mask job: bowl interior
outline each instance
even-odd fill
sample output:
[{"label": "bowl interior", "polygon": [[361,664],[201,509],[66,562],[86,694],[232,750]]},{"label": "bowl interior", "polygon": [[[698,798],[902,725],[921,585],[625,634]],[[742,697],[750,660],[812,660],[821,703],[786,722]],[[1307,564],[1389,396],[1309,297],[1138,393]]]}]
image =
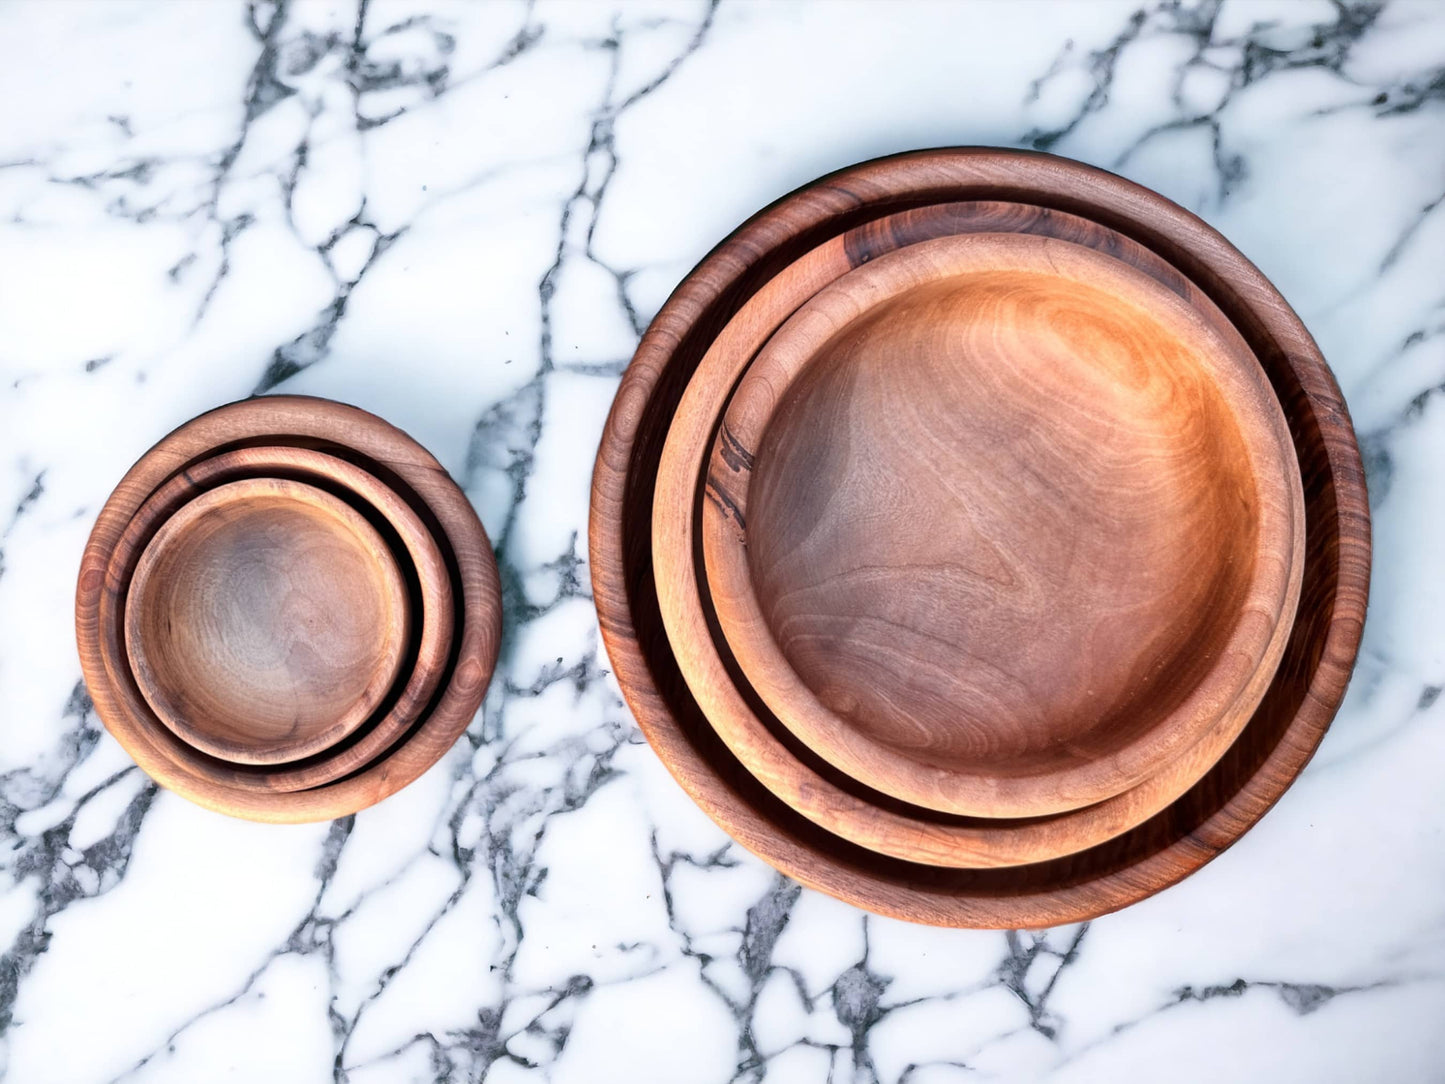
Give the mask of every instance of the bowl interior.
[{"label": "bowl interior", "polygon": [[379,533],[354,509],[321,489],[286,479],[252,478],[221,485],[183,506],[159,530],[141,556],[126,607],[126,646],[140,687],[159,717],[194,745],[218,757],[250,763],[281,763],[318,753],[351,733],[371,716],[396,679],[409,637],[409,602],[397,562]]},{"label": "bowl interior", "polygon": [[893,299],[824,343],[772,419],[758,454],[747,523],[749,565],[763,613],[782,654],[823,703],[884,745],[943,767],[1024,775],[1113,753],[1176,708],[1201,680],[1229,635],[1251,581],[1259,524],[1251,466],[1229,405],[1187,348],[1105,293],[1041,276],[998,274],[927,284]]}]

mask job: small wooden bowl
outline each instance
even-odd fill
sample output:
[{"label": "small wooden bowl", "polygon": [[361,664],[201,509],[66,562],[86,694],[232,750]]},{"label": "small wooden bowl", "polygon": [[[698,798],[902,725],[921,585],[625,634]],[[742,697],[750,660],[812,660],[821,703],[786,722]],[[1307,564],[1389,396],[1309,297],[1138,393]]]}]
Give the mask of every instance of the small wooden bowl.
[{"label": "small wooden bowl", "polygon": [[348,504],[316,487],[285,479],[262,477],[231,482],[196,497],[165,522],[141,554],[125,604],[125,640],[131,666],[143,695],[164,724],[190,744],[220,759],[267,766],[302,759],[331,747],[361,726],[376,710],[398,676],[412,626],[402,573],[381,535]]},{"label": "small wooden bowl", "polygon": [[[1271,283],[1217,232],[1164,197],[1103,171],[1050,155],[985,148],[955,148],[913,153],[852,166],[782,199],[743,225],[688,275],[653,321],[621,383],[599,448],[593,480],[589,557],[601,631],[622,692],[654,750],[692,799],[739,843],[802,883],[875,913],[933,925],[1000,928],[1039,927],[1082,921],[1137,902],[1189,876],[1237,841],[1272,807],[1307,763],[1340,706],[1360,644],[1370,571],[1369,511],[1358,447],[1338,386],[1308,332]],[[879,220],[908,209],[950,201],[1026,201],[1043,213],[1076,213],[1144,245],[1168,269],[1163,281],[1172,287],[1196,283],[1239,331],[1262,364],[1289,420],[1306,496],[1306,583],[1284,657],[1264,699],[1242,734],[1199,782],[1165,810],[1115,839],[1061,859],[1002,869],[946,869],[880,855],[824,830],[777,798],[725,746],[681,674],[659,611],[650,534],[659,457],[688,381],[720,329],[778,272],[814,248],[837,240],[852,267],[869,261]]]},{"label": "small wooden bowl", "polygon": [[[259,446],[233,449],[199,460],[161,485],[134,514],[113,547],[107,578],[111,584],[130,584],[126,591],[102,596],[99,618],[108,630],[114,626],[127,596],[135,590],[134,577],[148,542],[171,517],[201,496],[241,478],[281,478],[310,484],[355,505],[383,534],[393,552],[408,557],[402,568],[413,612],[420,612],[420,633],[403,663],[404,685],[382,704],[375,717],[348,739],[298,762],[256,767],[210,756],[186,742],[166,742],[175,760],[189,772],[213,785],[269,793],[288,793],[320,786],[358,771],[398,742],[418,719],[444,678],[452,648],[454,617],[453,593],[446,562],[429,528],[398,493],[369,472],[341,458],[305,447]],[[103,640],[104,663],[112,685],[124,689],[138,683],[113,634]],[[137,720],[151,718],[131,699]]]},{"label": "small wooden bowl", "polygon": [[[161,440],[125,474],[102,509],[85,548],[77,581],[76,630],[81,666],[99,718],[144,771],[163,786],[213,810],[246,819],[279,823],[315,822],[346,816],[379,802],[412,782],[448,752],[476,715],[495,667],[501,636],[501,587],[490,544],[469,500],[434,457],[402,431],[366,411],[333,401],[299,396],[263,396],[226,405],[190,421]],[[113,667],[125,655],[117,616],[135,561],[111,563],[124,529],[149,496],[167,481],[192,470],[222,450],[281,445],[321,451],[361,468],[388,488],[416,514],[440,549],[452,595],[455,631],[435,688],[402,738],[346,776],[293,793],[223,781],[193,765],[202,755],[159,723],[137,688],[127,666]],[[211,766],[228,767],[209,757]]]},{"label": "small wooden bowl", "polygon": [[1257,362],[1236,334],[1221,334],[1172,291],[1106,254],[1060,240],[1010,233],[941,238],[903,248],[841,278],[803,306],[757,355],[727,409],[712,457],[703,512],[703,545],[712,600],[728,644],[758,695],[804,744],[843,772],[882,793],[936,811],[980,817],[1042,817],[1098,803],[1164,774],[1183,790],[1208,768],[1182,756],[1207,734],[1238,735],[1268,686],[1292,623],[1303,563],[1303,496],[1286,422]]},{"label": "small wooden bowl", "polygon": [[1212,302],[1156,255],[1120,234],[1078,216],[1000,200],[934,204],[893,214],[826,241],[774,276],[743,305],[709,345],[676,408],[659,461],[652,507],[652,563],[660,615],[679,668],[708,721],[746,769],[773,794],[813,822],[862,847],[903,860],[950,868],[1008,867],[1052,859],[1098,845],[1143,822],[1170,804],[1229,747],[1234,735],[1213,731],[1181,757],[1181,770],[1152,777],[1117,797],[1054,816],[1024,819],[948,817],[908,805],[861,786],[802,747],[758,701],[721,639],[698,554],[699,491],[720,417],[739,378],[783,322],[818,292],[856,268],[897,249],[938,237],[1003,232],[1059,238],[1099,250],[1140,269],[1181,297],[1224,336],[1234,331]]}]

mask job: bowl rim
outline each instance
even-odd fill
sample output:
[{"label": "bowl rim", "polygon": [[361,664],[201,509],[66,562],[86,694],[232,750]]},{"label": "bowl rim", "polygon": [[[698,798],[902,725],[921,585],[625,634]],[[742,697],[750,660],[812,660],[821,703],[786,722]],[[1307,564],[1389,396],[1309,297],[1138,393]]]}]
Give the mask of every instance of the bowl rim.
[{"label": "bowl rim", "polygon": [[[356,509],[322,488],[288,478],[254,476],[232,480],[197,494],[164,520],[141,552],[131,576],[123,610],[124,641],[132,675],[156,717],[182,740],[215,757],[240,763],[273,764],[307,758],[340,741],[360,727],[378,707],[398,677],[411,631],[410,607],[398,559],[377,530]],[[370,577],[390,619],[385,623],[374,667],[357,700],[327,724],[298,737],[262,743],[225,738],[197,724],[180,705],[148,645],[142,600],[152,597],[147,588],[164,587],[156,578],[174,552],[171,547],[187,540],[189,530],[218,510],[253,504],[257,499],[282,502],[305,509],[307,514],[328,519],[354,540],[370,562]]]},{"label": "bowl rim", "polygon": [[[809,886],[876,913],[938,925],[1004,928],[1073,922],[1117,910],[1176,883],[1232,844],[1270,809],[1308,761],[1340,705],[1358,651],[1368,595],[1370,560],[1369,510],[1358,446],[1337,384],[1305,327],[1272,284],[1213,228],[1161,195],[1095,167],[1035,151],[981,147],[943,147],[884,157],[838,170],[772,203],[716,246],[678,286],[650,326],[623,378],[606,423],[593,474],[589,548],[593,588],[604,643],[626,701],[651,744],[684,791],[729,835],[782,872]],[[629,497],[651,498],[648,462],[659,437],[640,430],[652,403],[673,404],[697,359],[672,365],[695,325],[711,331],[783,261],[782,246],[812,244],[893,210],[951,199],[1013,199],[1083,215],[1144,244],[1204,288],[1255,349],[1290,419],[1307,491],[1305,600],[1321,613],[1297,627],[1280,672],[1255,720],[1216,768],[1170,809],[1097,851],[1098,870],[1073,859],[1033,866],[1011,884],[901,862],[879,870],[869,857],[806,821],[745,776],[721,772],[730,754],[699,720],[674,664],[648,656],[659,644],[648,540],[629,530]]]},{"label": "bowl rim", "polygon": [[[739,380],[724,410],[708,468],[701,540],[712,606],[733,655],[753,689],[800,741],[841,771],[881,793],[939,812],[978,817],[1039,817],[1085,807],[1125,793],[1161,772],[1193,771],[1181,793],[1209,767],[1180,757],[1208,735],[1233,739],[1245,726],[1272,679],[1293,622],[1303,573],[1304,509],[1299,469],[1282,410],[1254,354],[1220,314],[1201,312],[1158,280],[1101,250],[1060,238],[1021,233],[971,233],[930,239],[883,254],[838,278],[803,304],[764,344]],[[795,670],[777,641],[757,593],[747,540],[751,487],[765,449],[766,434],[794,382],[830,344],[878,309],[920,286],[1000,270],[1052,276],[1118,298],[1147,316],[1193,356],[1236,423],[1254,489],[1258,528],[1250,557],[1249,584],[1212,663],[1180,703],[1130,740],[1089,761],[1015,777],[930,763],[877,740],[826,706]]]},{"label": "bowl rim", "polygon": [[[470,724],[480,706],[496,664],[501,638],[501,589],[496,563],[488,538],[467,497],[430,453],[399,428],[360,408],[318,397],[270,394],[226,404],[192,419],[159,441],[122,478],[103,507],[85,547],[77,580],[76,635],[83,674],[98,716],[129,754],[158,783],[209,809],[245,819],[279,823],[307,823],[345,816],[377,803],[409,784],[444,756]],[[445,672],[422,717],[401,740],[364,768],[329,783],[296,792],[276,793],[244,789],[201,778],[174,763],[157,743],[158,733],[131,717],[110,681],[99,648],[98,602],[105,589],[109,550],[131,515],[161,482],[218,450],[255,444],[282,444],[318,448],[362,467],[407,500],[439,544],[452,583],[456,629]]]}]

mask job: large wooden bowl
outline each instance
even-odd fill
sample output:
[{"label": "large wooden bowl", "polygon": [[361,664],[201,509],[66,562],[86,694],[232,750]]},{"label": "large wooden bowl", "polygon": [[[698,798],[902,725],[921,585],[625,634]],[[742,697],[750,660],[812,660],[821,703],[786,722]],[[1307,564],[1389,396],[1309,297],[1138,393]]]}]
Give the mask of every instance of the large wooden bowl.
[{"label": "large wooden bowl", "polygon": [[1208,734],[1232,741],[1248,720],[1274,673],[1293,619],[1303,565],[1304,513],[1297,465],[1285,421],[1257,361],[1232,329],[1216,327],[1165,285],[1100,251],[1054,238],[1001,232],[937,238],[882,256],[828,286],[792,316],[755,358],[726,409],[708,473],[702,535],[711,598],[727,641],[752,687],[802,742],[843,772],[885,794],[941,812],[987,817],[1038,817],[1091,805],[1163,775],[1182,793],[1205,769],[1180,756]]},{"label": "large wooden bowl", "polygon": [[147,705],[130,698],[129,691],[137,685],[117,630],[142,553],[159,528],[195,498],[234,481],[259,477],[289,479],[319,488],[349,503],[380,531],[394,554],[407,558],[401,565],[412,610],[420,614],[420,628],[401,667],[405,681],[391,691],[372,718],[351,736],[313,756],[291,763],[254,766],[217,758],[185,742],[157,738],[173,760],[187,772],[225,788],[281,793],[304,790],[340,779],[363,768],[400,740],[424,712],[447,673],[453,645],[455,610],[450,571],[434,536],[410,505],[378,478],[355,464],[310,448],[283,446],[252,446],[231,449],[195,462],[157,488],[132,517],[112,547],[106,583],[127,586],[125,594],[106,592],[99,602],[100,647],[107,676],[138,724],[159,723]]},{"label": "large wooden bowl", "polygon": [[402,574],[387,543],[359,512],[322,489],[286,479],[261,477],[231,482],[192,500],[161,526],[138,561],[126,602],[125,635],[128,656],[141,691],[162,722],[190,744],[216,757],[249,764],[275,764],[305,758],[332,746],[360,727],[384,699],[400,669],[412,624]]},{"label": "large wooden bowl", "polygon": [[[1267,279],[1210,227],[1158,195],[1100,170],[1042,154],[978,148],[922,152],[860,165],[822,179],[760,213],[723,242],[677,289],[652,324],[622,382],[605,430],[594,475],[590,548],[594,595],[609,656],[629,705],[654,748],[689,794],[733,837],[788,875],[876,913],[940,925],[996,927],[1042,926],[1085,919],[1133,903],[1182,879],[1234,842],[1271,807],[1307,762],[1340,704],[1359,645],[1367,593],[1370,556],[1368,508],[1357,444],[1335,382],[1309,335]],[[651,568],[650,519],[659,453],[685,385],[717,332],[777,271],[829,239],[899,210],[956,200],[1010,200],[1080,214],[1142,243],[1174,265],[1216,302],[1259,358],[1290,424],[1306,497],[1306,563],[1299,610],[1276,678],[1242,735],[1207,774],[1171,807],[1117,839],[1066,858],[1007,869],[951,870],[880,856],[819,828],[775,797],[733,757],[704,716],[679,672],[661,621]]]},{"label": "large wooden bowl", "polygon": [[1002,232],[1060,238],[1109,254],[1162,282],[1223,334],[1233,329],[1209,299],[1153,252],[1109,229],[1072,214],[1003,201],[972,201],[929,205],[885,216],[825,241],[777,274],[745,303],[711,343],[692,376],[673,417],[659,463],[653,505],[653,566],[660,613],[679,669],[707,719],[742,765],[777,797],[821,827],[862,846],[903,860],[953,868],[984,868],[1035,863],[1090,848],[1141,823],[1173,802],[1228,749],[1235,735],[1213,730],[1177,760],[1173,771],[1155,776],[1119,796],[1062,814],[1026,819],[971,818],[942,815],[904,803],[866,787],[829,765],[791,735],[758,700],[722,639],[697,552],[702,508],[699,492],[719,419],[738,380],[781,324],[809,299],[856,267],[903,247],[939,237]]},{"label": "large wooden bowl", "polygon": [[[290,823],[333,819],[367,808],[410,783],[439,760],[465,731],[480,705],[495,666],[501,633],[500,583],[489,542],[467,498],[430,454],[399,429],[362,410],[326,400],[295,396],[273,396],[236,402],[196,418],[157,443],[122,479],[102,509],[82,557],[76,600],[77,642],[86,683],[102,721],[137,763],[159,783],[210,809],[249,819]],[[126,674],[108,674],[102,642],[115,628],[99,619],[104,596],[124,597],[129,583],[106,581],[115,543],[146,498],[166,481],[220,451],[259,445],[307,447],[347,460],[378,479],[405,501],[438,543],[451,581],[456,632],[438,688],[405,736],[357,773],[301,792],[271,793],[218,783],[191,771],[176,753],[186,745],[152,718],[139,717],[133,705],[145,702]]]}]

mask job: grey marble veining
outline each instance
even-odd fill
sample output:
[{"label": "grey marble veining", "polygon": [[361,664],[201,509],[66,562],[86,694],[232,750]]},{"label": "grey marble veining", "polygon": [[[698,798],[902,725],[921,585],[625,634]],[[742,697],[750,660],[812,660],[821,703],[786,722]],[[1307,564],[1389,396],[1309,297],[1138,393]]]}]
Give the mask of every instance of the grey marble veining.
[{"label": "grey marble veining", "polygon": [[[847,1081],[919,1084],[956,1080],[1434,1081],[1445,1077],[1445,809],[1443,805],[1445,648],[1445,5],[1429,2],[809,3],[109,2],[0,6],[0,455],[0,847],[0,1074],[13,1081]],[[1349,699],[1314,762],[1280,804],[1237,846],[1177,888],[1095,923],[1046,931],[940,931],[874,918],[788,882],[732,843],[688,801],[639,735],[609,674],[590,600],[585,538],[591,460],[618,377],[648,320],[686,271],[747,214],[825,171],[896,149],[965,142],[1044,148],[1120,171],[1203,214],[1273,278],[1319,340],[1348,398],[1367,457],[1378,547],[1366,640]],[[469,493],[496,545],[508,605],[504,655],[485,705],[465,738],[432,772],[381,806],[330,824],[280,829],[218,818],[154,787],[104,732],[80,683],[70,626],[73,577],[92,518],[125,467],[172,426],[220,402],[268,390],[329,395],[379,412],[429,446]]]}]

